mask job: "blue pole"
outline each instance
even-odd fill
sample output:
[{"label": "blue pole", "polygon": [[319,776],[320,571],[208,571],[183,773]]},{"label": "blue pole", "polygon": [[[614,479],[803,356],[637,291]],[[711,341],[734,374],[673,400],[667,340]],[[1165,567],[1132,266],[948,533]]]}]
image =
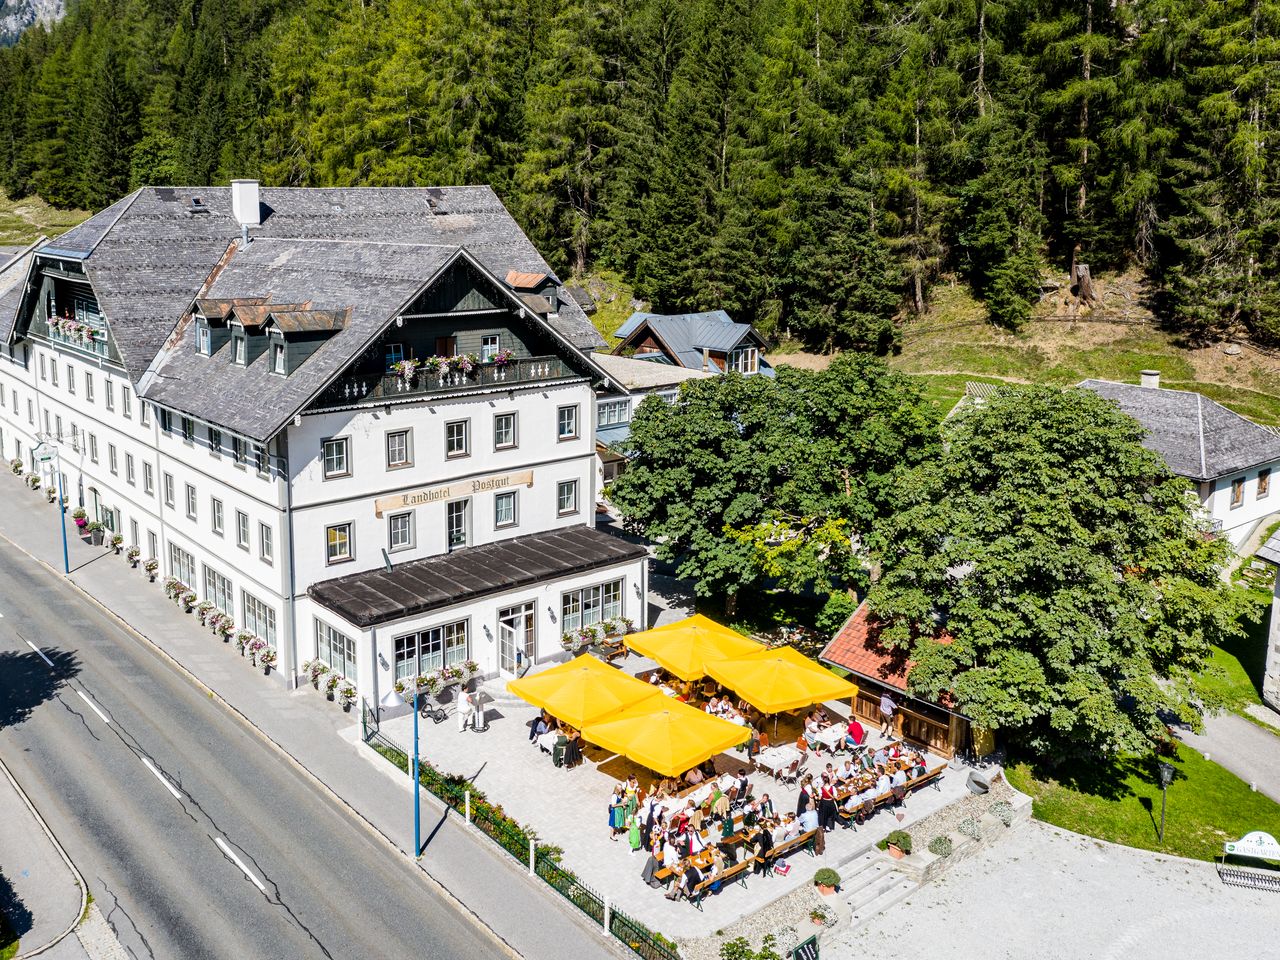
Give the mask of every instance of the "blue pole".
[{"label": "blue pole", "polygon": [[415,692],[413,700],[413,723],[414,745],[413,768],[414,796],[415,858],[419,857],[421,853],[420,789],[419,768],[419,732],[418,695],[415,681]]},{"label": "blue pole", "polygon": [[60,466],[60,451],[55,460],[55,471],[57,475],[58,494],[57,515],[59,519],[62,540],[64,559],[64,575],[69,575],[69,564],[68,545],[64,513],[65,503]]}]

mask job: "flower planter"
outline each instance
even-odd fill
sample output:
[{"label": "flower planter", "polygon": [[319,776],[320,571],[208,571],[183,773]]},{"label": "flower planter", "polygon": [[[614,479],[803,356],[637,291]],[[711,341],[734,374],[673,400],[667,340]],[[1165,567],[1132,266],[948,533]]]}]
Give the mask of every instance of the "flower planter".
[{"label": "flower planter", "polygon": [[272,668],[271,664],[263,664],[264,675],[269,676]]},{"label": "flower planter", "polygon": [[90,541],[94,546],[98,546],[102,545],[104,538],[104,532],[101,530],[94,530],[89,532]]},{"label": "flower planter", "polygon": [[904,851],[895,844],[888,844],[887,849],[890,855],[895,859],[900,860],[904,858]]}]

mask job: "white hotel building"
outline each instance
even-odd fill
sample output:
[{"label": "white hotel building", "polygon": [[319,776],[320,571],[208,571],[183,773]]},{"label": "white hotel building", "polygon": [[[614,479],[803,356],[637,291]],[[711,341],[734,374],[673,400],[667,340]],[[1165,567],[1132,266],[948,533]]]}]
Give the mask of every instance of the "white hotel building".
[{"label": "white hotel building", "polygon": [[[564,630],[623,615],[642,625],[647,587],[644,549],[594,529],[596,389],[617,389],[589,354],[600,338],[489,188],[430,189],[260,189],[252,180],[226,188],[144,188],[0,271],[0,454],[37,470],[31,451],[42,439],[57,442],[69,506],[80,505],[133,545],[278,650],[280,674],[295,683],[301,662],[319,656],[375,705],[396,679],[474,658],[486,675],[512,674],[526,661],[556,656]],[[472,370],[403,369],[400,361],[471,355],[482,361]]]}]

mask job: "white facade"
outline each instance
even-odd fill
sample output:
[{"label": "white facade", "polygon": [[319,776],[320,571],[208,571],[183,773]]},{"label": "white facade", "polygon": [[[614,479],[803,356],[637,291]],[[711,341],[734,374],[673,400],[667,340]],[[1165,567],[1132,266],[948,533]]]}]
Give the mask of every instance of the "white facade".
[{"label": "white facade", "polygon": [[1280,495],[1276,491],[1276,483],[1280,476],[1280,459],[1254,467],[1244,472],[1199,484],[1198,491],[1199,499],[1211,518],[1238,549],[1265,518],[1280,511]]}]

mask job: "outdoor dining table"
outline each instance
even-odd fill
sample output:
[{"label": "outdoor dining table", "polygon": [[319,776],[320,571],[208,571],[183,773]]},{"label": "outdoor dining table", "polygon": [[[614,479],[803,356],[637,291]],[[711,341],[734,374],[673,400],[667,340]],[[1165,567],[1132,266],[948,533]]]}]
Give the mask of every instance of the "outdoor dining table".
[{"label": "outdoor dining table", "polygon": [[800,751],[792,745],[784,744],[763,750],[756,756],[755,761],[756,765],[766,769],[776,778],[780,771],[784,770],[794,761],[802,759]]}]

